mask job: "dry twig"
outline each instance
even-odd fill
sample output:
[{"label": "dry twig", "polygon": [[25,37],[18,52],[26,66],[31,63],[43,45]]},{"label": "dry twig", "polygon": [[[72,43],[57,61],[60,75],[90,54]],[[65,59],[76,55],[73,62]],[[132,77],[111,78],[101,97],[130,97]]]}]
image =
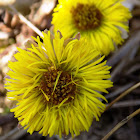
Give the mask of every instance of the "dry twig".
[{"label": "dry twig", "polygon": [[26,130],[22,129],[19,130],[16,126],[16,128],[12,129],[10,132],[5,135],[1,137],[0,136],[0,140],[9,140],[9,139],[13,140],[17,140],[27,133]]},{"label": "dry twig", "polygon": [[128,94],[132,91],[140,86],[140,82],[136,84],[124,92],[118,97],[109,104],[106,108],[107,111],[113,104],[114,104],[122,98]]},{"label": "dry twig", "polygon": [[116,125],[103,139],[102,137],[102,140],[106,140],[116,131],[122,126],[135,116],[139,114],[140,112],[140,108],[128,116]]},{"label": "dry twig", "polygon": [[109,99],[114,97],[120,94],[126,90],[131,87],[136,83],[134,82],[133,82],[126,84],[127,85],[116,87],[118,88],[114,91],[106,95],[105,96],[106,99]]},{"label": "dry twig", "polygon": [[125,57],[128,53],[134,46],[135,45],[139,45],[140,39],[139,35],[140,37],[140,31],[138,32],[130,38],[124,46],[122,46],[118,53],[114,54],[108,61],[107,64],[111,66],[113,66],[117,64],[121,59]]},{"label": "dry twig", "polygon": [[139,106],[140,104],[140,100],[139,99],[137,100],[131,100],[119,102],[116,103],[111,107],[114,108],[126,107]]},{"label": "dry twig", "polygon": [[28,20],[20,13],[11,5],[9,5],[9,8],[15,12],[18,16],[22,22],[23,22],[28,26],[35,32],[40,36],[43,36],[41,31],[36,27]]}]

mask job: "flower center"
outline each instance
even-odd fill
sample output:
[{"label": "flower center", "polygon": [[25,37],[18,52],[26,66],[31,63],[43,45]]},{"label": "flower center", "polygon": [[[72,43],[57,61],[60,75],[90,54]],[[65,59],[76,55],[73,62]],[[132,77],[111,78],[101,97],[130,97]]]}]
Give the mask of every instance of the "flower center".
[{"label": "flower center", "polygon": [[65,100],[64,103],[67,103],[74,99],[76,89],[76,85],[73,83],[72,83],[70,74],[66,73],[68,72],[64,72],[57,70],[56,70],[53,67],[49,68],[47,72],[45,72],[43,77],[42,77],[40,89],[43,93],[46,100],[47,98],[47,102],[48,102],[52,103],[56,105],[61,103],[64,99]]},{"label": "flower center", "polygon": [[101,12],[93,5],[83,4],[78,3],[77,5],[78,6],[74,8],[74,6],[71,11],[72,13],[73,19],[76,27],[81,30],[95,29],[96,28],[100,25],[102,17],[103,17]]}]

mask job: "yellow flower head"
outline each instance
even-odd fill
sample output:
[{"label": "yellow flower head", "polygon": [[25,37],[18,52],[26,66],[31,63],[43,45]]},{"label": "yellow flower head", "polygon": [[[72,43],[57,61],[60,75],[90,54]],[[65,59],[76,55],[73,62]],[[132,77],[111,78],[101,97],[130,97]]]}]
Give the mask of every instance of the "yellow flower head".
[{"label": "yellow flower head", "polygon": [[128,9],[121,4],[121,0],[69,0],[59,0],[59,4],[57,6],[54,10],[55,12],[53,16],[52,24],[54,24],[54,30],[60,29],[62,33],[66,38],[70,37],[74,35],[78,32],[80,32],[82,37],[86,37],[88,41],[90,44],[89,46],[99,51],[103,54],[107,55],[112,51],[115,49],[114,44],[118,44],[122,43],[123,39],[122,38],[122,34],[121,30],[124,31],[128,31],[128,21],[131,17],[131,15]]},{"label": "yellow flower head", "polygon": [[81,131],[87,130],[88,131],[94,117],[98,121],[101,114],[105,109],[105,105],[101,101],[102,99],[106,101],[105,97],[97,91],[108,93],[106,88],[112,87],[112,82],[106,79],[110,78],[109,71],[110,67],[106,65],[106,61],[103,61],[104,57],[99,57],[100,53],[96,51],[89,49],[86,39],[71,39],[64,40],[60,32],[55,33],[55,38],[49,31],[46,33],[43,32],[42,43],[39,37],[33,39],[37,42],[36,47],[32,44],[32,46],[26,50],[18,49],[18,53],[14,55],[17,61],[15,62],[9,62],[9,66],[10,70],[8,74],[11,78],[7,80],[6,87],[9,91],[6,95],[11,99],[17,101],[17,106],[11,110],[15,115],[16,118],[18,118],[20,124],[26,129],[28,128],[28,132],[31,134],[35,131],[39,131],[43,136],[57,134],[61,137],[62,134],[68,135],[69,133],[79,135]]}]

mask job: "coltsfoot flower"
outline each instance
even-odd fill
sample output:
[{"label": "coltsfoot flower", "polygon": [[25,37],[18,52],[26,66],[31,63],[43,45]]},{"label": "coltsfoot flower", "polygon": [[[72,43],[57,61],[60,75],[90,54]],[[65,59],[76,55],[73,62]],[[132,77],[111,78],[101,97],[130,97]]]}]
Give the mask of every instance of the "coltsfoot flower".
[{"label": "coltsfoot flower", "polygon": [[82,36],[87,38],[89,43],[91,43],[89,46],[99,51],[103,54],[107,55],[112,51],[114,51],[115,47],[114,48],[115,44],[121,44],[123,41],[122,35],[122,31],[127,31],[128,33],[128,21],[131,17],[131,15],[128,9],[121,4],[122,0],[74,0],[76,1],[70,0],[59,0],[59,4],[57,6],[54,10],[55,13],[53,15],[52,24],[54,24],[54,30],[60,29],[62,33],[66,38],[74,36],[77,32],[80,32]]},{"label": "coltsfoot flower", "polygon": [[18,48],[18,53],[14,55],[16,62],[9,62],[9,66],[10,70],[8,74],[11,78],[7,80],[6,87],[9,91],[7,95],[9,99],[17,101],[16,107],[10,110],[15,113],[15,118],[18,118],[20,125],[24,127],[31,135],[34,131],[38,131],[44,136],[58,134],[61,138],[62,134],[68,135],[70,132],[72,135],[79,135],[81,131],[88,130],[91,125],[94,117],[98,122],[101,114],[105,109],[105,105],[101,101],[102,99],[106,101],[105,97],[98,91],[108,93],[106,88],[112,87],[112,82],[106,79],[110,78],[109,71],[110,67],[106,65],[106,61],[103,62],[104,56],[100,57],[100,53],[94,50],[91,51],[88,46],[88,44],[85,39],[72,39],[72,38],[65,40],[64,39],[59,31],[55,34],[55,38],[49,31],[46,33],[43,32],[42,43],[39,37],[33,39],[38,43],[35,46],[33,45],[25,50]]}]

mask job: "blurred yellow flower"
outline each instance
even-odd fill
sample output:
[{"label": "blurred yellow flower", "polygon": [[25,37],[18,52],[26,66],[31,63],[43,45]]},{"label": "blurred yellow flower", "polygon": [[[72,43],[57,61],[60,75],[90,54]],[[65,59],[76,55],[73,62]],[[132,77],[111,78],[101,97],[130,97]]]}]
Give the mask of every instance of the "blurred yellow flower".
[{"label": "blurred yellow flower", "polygon": [[98,122],[101,114],[105,109],[105,105],[101,101],[101,99],[106,100],[104,96],[97,91],[108,93],[106,88],[112,87],[112,82],[106,79],[110,78],[109,71],[110,67],[106,65],[106,61],[103,61],[104,57],[99,57],[100,53],[96,51],[89,49],[88,44],[85,39],[70,39],[64,40],[64,39],[59,31],[55,34],[55,38],[49,31],[46,33],[43,32],[42,43],[39,37],[33,39],[37,42],[36,48],[32,43],[32,47],[25,50],[18,48],[18,53],[14,55],[17,61],[15,62],[9,62],[9,66],[10,70],[8,74],[10,77],[5,85],[9,91],[7,95],[9,99],[17,101],[17,106],[11,110],[15,115],[16,118],[18,118],[20,124],[31,134],[35,131],[39,131],[43,136],[58,134],[61,138],[62,134],[68,135],[70,131],[72,137],[74,134],[79,135],[81,131],[88,130],[91,125],[94,117]]},{"label": "blurred yellow flower", "polygon": [[128,9],[121,4],[122,0],[74,0],[76,1],[70,0],[59,0],[59,4],[57,6],[54,10],[55,13],[53,15],[52,24],[54,24],[54,29],[55,31],[59,29],[60,29],[62,33],[66,38],[74,36],[77,32],[80,32],[82,37],[86,37],[88,40],[89,46],[101,52],[102,54],[107,55],[112,51],[114,51],[115,47],[114,48],[115,44],[121,44],[123,41],[122,35],[122,31],[127,31],[128,33],[128,21],[131,17],[131,15]]}]

